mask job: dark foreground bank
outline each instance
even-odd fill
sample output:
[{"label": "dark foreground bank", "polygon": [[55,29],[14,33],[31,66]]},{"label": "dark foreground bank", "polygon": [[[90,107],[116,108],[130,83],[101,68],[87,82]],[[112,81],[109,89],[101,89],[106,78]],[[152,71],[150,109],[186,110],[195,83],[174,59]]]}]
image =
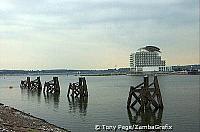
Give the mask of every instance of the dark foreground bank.
[{"label": "dark foreground bank", "polygon": [[0,103],[0,131],[8,132],[12,131],[19,132],[55,132],[67,132],[67,130],[63,128],[61,128],[49,123],[42,119],[40,119],[29,114],[27,114],[23,112]]}]

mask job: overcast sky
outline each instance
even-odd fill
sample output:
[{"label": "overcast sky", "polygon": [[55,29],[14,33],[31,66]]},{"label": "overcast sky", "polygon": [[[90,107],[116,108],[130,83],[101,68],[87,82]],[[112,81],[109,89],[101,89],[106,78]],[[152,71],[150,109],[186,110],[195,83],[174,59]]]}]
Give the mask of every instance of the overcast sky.
[{"label": "overcast sky", "polygon": [[137,49],[146,45],[154,45],[159,47],[162,52],[163,59],[166,59],[167,65],[195,64],[199,63],[199,6],[198,0],[1,0],[0,5],[0,69],[49,69],[56,68],[79,69],[100,69],[125,67],[129,67],[129,57],[130,53],[136,51]]}]

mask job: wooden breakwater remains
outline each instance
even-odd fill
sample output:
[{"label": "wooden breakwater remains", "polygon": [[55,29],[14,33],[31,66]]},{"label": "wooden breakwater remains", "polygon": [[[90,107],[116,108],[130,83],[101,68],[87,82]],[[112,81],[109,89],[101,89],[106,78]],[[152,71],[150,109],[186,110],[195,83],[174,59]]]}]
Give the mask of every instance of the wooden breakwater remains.
[{"label": "wooden breakwater remains", "polygon": [[[38,77],[34,80],[32,82],[30,77],[26,77],[28,78],[26,80],[22,80],[20,84],[20,87],[23,88],[34,91],[35,90],[42,91],[42,84],[40,80],[40,77]],[[44,85],[43,92],[52,93],[60,93],[60,87],[58,77],[53,77],[53,80],[48,81],[44,83]]]},{"label": "wooden breakwater remains", "polygon": [[[88,92],[87,85],[85,77],[79,77],[79,81],[74,83],[70,83],[69,86],[67,94],[67,96],[71,95],[73,97],[80,97],[80,98],[84,97],[88,97]],[[60,86],[58,77],[53,77],[53,79],[49,81],[45,81],[43,89],[44,94],[45,93],[60,93]],[[42,84],[40,80],[40,77],[38,77],[34,80],[32,82],[30,77],[27,77],[27,79],[21,81],[20,86],[21,88],[25,88],[29,90],[42,90]]]},{"label": "wooden breakwater remains", "polygon": [[[149,84],[149,78],[148,76],[144,76],[144,81],[140,84],[134,87],[135,86],[131,86],[130,89],[127,104],[127,111],[130,123],[130,124],[134,125],[132,124],[149,125],[147,124],[154,125],[161,125],[162,121],[162,117],[164,105],[163,104],[161,93],[157,76],[154,76],[153,82]],[[138,104],[139,105],[139,109],[136,108],[136,104]],[[135,113],[134,115],[131,111],[134,111]],[[155,108],[153,109],[152,110],[152,105]]]},{"label": "wooden breakwater remains", "polygon": [[77,110],[78,108],[78,110],[81,114],[86,115],[87,111],[88,101],[88,91],[86,79],[85,77],[79,77],[79,81],[74,83],[69,83],[69,86],[67,94],[69,105],[69,111],[74,112],[78,111]]},{"label": "wooden breakwater remains", "polygon": [[32,90],[37,90],[41,91],[42,89],[42,85],[40,79],[40,77],[38,77],[34,80],[32,82],[30,77],[26,77],[28,78],[26,80],[22,80],[20,86],[22,88],[26,88]]},{"label": "wooden breakwater remains", "polygon": [[[154,76],[154,79],[152,83],[150,85],[149,82],[149,78],[148,76],[144,76],[144,82],[143,82],[135,87],[133,86],[130,87],[130,89],[127,104],[127,108],[134,108],[134,107],[138,102],[140,106],[139,110],[143,111],[147,109],[151,109],[151,105],[155,107],[155,109],[163,109],[164,105],[163,107],[162,97],[161,94],[158,80],[157,76]],[[135,98],[133,102],[132,100],[132,96],[133,97]]]},{"label": "wooden breakwater remains", "polygon": [[60,87],[58,77],[53,77],[53,80],[51,80],[47,82],[45,82],[43,92],[52,93],[60,93]]},{"label": "wooden breakwater remains", "polygon": [[88,97],[88,91],[85,77],[79,77],[79,82],[71,83],[70,82],[67,95],[69,97],[70,94],[72,98],[77,97],[83,98],[84,97]]}]

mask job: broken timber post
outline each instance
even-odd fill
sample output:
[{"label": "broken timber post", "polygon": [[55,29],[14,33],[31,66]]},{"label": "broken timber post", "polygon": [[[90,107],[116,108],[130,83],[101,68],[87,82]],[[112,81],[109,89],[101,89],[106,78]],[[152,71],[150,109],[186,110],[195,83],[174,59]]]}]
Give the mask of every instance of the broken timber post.
[{"label": "broken timber post", "polygon": [[[28,79],[28,77],[27,77],[27,80],[21,80],[20,86],[21,88],[28,88],[28,82],[30,82],[30,78]],[[29,80],[29,81],[28,81]]]},{"label": "broken timber post", "polygon": [[60,87],[58,79],[58,77],[53,77],[54,83],[55,92],[60,92]]},{"label": "broken timber post", "polygon": [[83,98],[84,97],[88,97],[88,93],[86,81],[85,77],[80,77],[79,80],[79,82],[74,83],[70,83],[69,86],[67,94],[68,98],[71,92],[71,96],[74,97],[78,97]]},{"label": "broken timber post", "polygon": [[69,98],[70,91],[72,87],[72,83],[70,83],[69,86],[67,95]]},{"label": "broken timber post", "polygon": [[53,80],[46,82],[45,81],[43,92],[52,93],[60,93],[60,87],[58,77],[53,77]]},{"label": "broken timber post", "polygon": [[[130,89],[127,104],[127,108],[134,108],[134,106],[138,103],[139,103],[141,107],[140,108],[143,112],[145,108],[146,109],[151,109],[151,105],[152,105],[156,108],[155,109],[161,108],[159,109],[163,109],[164,106],[163,105],[162,98],[160,90],[158,81],[157,76],[154,76],[154,80],[150,85],[149,82],[149,78],[148,76],[144,76],[144,82],[140,84],[135,87],[131,86]],[[135,99],[132,103],[132,97],[136,98]],[[153,88],[149,88],[152,86],[153,86]]]},{"label": "broken timber post", "polygon": [[154,78],[154,82],[155,92],[156,90],[155,94],[157,95],[157,99],[159,107],[161,108],[165,107],[163,105],[162,98],[160,90],[158,80],[156,75]]},{"label": "broken timber post", "polygon": [[27,77],[27,86],[29,90],[31,86],[31,82],[30,77]]},{"label": "broken timber post", "polygon": [[83,78],[83,90],[84,94],[83,92],[84,95],[82,95],[87,97],[88,96],[88,92],[87,87],[86,80],[87,79]]}]

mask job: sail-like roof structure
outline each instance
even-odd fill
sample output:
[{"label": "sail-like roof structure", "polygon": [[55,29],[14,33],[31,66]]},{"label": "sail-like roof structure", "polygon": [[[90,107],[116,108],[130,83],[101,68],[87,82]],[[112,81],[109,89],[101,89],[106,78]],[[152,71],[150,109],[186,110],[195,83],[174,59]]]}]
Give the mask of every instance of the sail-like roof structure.
[{"label": "sail-like roof structure", "polygon": [[159,50],[161,49],[155,46],[147,46],[140,49],[143,49],[150,52],[162,52]]}]

